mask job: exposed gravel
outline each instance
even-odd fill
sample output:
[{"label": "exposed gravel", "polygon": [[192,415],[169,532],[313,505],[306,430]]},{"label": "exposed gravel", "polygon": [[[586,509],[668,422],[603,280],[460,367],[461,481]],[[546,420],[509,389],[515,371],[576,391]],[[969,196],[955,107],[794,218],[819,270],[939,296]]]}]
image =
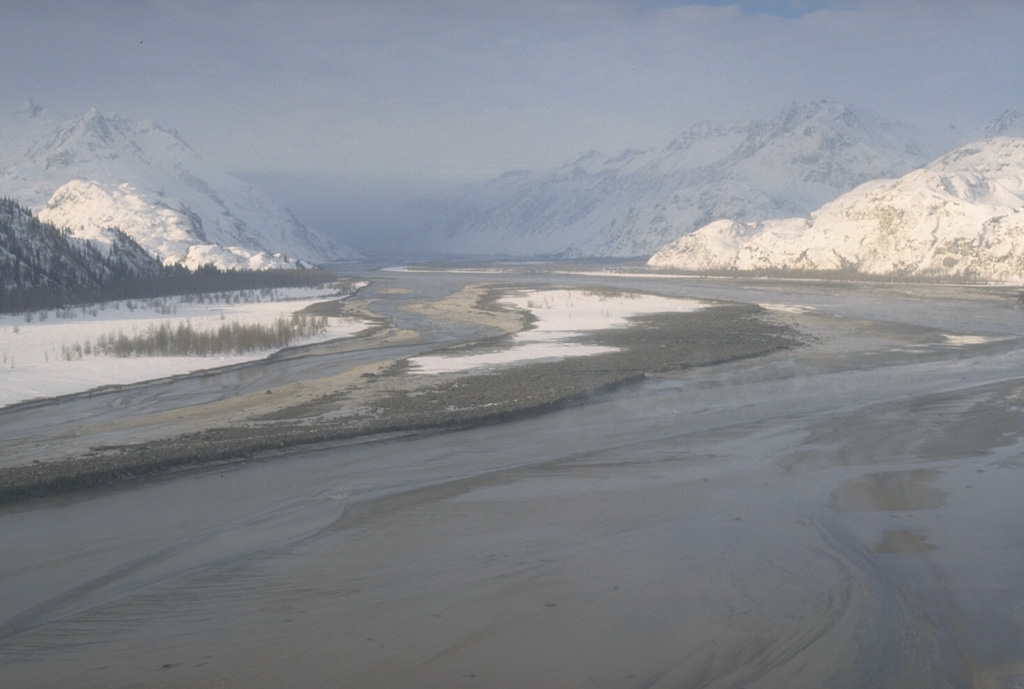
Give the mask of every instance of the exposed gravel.
[{"label": "exposed gravel", "polygon": [[432,432],[504,421],[581,403],[591,396],[620,386],[637,383],[648,375],[762,355],[800,343],[797,332],[772,320],[759,306],[738,304],[722,304],[691,313],[665,314],[636,318],[632,328],[602,331],[585,337],[586,342],[617,347],[620,351],[562,360],[507,366],[484,372],[427,376],[407,373],[402,360],[386,375],[364,375],[355,389],[339,391],[236,424],[144,443],[94,449],[86,455],[0,469],[0,503],[95,486],[176,468],[243,459],[262,452],[308,444],[395,433]]}]

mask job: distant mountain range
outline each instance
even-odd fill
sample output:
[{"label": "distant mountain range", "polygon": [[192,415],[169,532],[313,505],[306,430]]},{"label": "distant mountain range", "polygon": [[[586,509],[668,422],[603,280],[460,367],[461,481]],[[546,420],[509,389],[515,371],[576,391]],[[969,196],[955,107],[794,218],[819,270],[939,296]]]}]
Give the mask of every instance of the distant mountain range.
[{"label": "distant mountain range", "polygon": [[784,219],[743,222],[725,218],[709,224],[660,249],[649,261],[651,266],[691,270],[752,270],[775,268],[902,276],[943,276],[1015,282],[1024,281],[1024,137],[1024,114],[1009,111],[985,130],[991,137],[960,147],[917,170],[895,179],[881,179],[868,182],[803,216]]},{"label": "distant mountain range", "polygon": [[428,233],[441,253],[520,256],[556,255],[566,257],[648,257],[666,244],[710,222],[724,218],[743,223],[805,214],[868,180],[896,177],[920,166],[942,151],[909,125],[888,121],[867,110],[822,101],[792,104],[772,119],[727,124],[699,123],[659,150],[626,150],[611,156],[592,151],[548,174],[510,172],[487,182],[472,184],[423,204],[422,210],[428,218]]},{"label": "distant mountain range", "polygon": [[[791,104],[772,119],[726,124],[700,123],[659,149],[629,149],[610,156],[591,151],[549,173],[515,171],[438,196],[420,204],[430,245],[439,253],[496,257],[649,258],[652,266],[693,270],[790,269],[1024,281],[1024,113],[1008,110],[985,129],[974,144],[955,146],[863,109],[822,101]],[[80,118],[57,123],[31,102],[9,127],[0,127],[0,196],[15,200],[49,223],[106,251],[130,238],[165,265],[259,268],[284,267],[352,258],[355,252],[335,245],[303,225],[259,189],[210,166],[174,132],[149,122],[136,123],[92,109]]]},{"label": "distant mountain range", "polygon": [[39,105],[29,102],[3,130],[0,140],[0,196],[9,197],[37,213],[40,220],[71,229],[73,236],[108,244],[114,239],[107,229],[115,226],[164,263],[194,268],[209,263],[221,268],[252,268],[293,267],[302,262],[312,264],[355,257],[355,252],[336,245],[303,224],[258,188],[219,170],[201,158],[174,130],[165,129],[151,122],[138,123],[93,109],[78,118],[56,123]]}]

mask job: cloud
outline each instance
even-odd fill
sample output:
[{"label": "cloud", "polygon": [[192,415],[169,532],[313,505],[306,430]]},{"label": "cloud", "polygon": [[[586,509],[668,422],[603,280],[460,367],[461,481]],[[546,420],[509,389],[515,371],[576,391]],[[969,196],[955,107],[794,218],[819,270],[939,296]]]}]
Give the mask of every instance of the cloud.
[{"label": "cloud", "polygon": [[907,0],[702,2],[530,0],[512,3],[489,0],[391,1],[387,2],[310,0],[208,3],[195,0],[71,3],[11,1],[0,34],[0,99],[15,105],[32,96],[50,108],[77,115],[91,105],[178,128],[200,152],[240,172],[453,179],[490,175],[511,168],[552,166],[584,150],[662,145],[696,121],[768,117],[790,100],[825,98],[864,105],[885,115],[935,125],[953,122],[976,127],[1008,107],[1024,107],[1020,14],[1014,3]]}]

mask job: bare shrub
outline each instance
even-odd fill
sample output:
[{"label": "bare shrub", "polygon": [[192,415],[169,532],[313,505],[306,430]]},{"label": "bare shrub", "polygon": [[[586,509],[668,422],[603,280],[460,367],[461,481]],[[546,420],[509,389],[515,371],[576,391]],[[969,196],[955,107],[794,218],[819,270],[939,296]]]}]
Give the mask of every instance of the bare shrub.
[{"label": "bare shrub", "polygon": [[257,351],[283,348],[298,340],[315,336],[325,332],[329,324],[329,317],[297,313],[289,317],[282,317],[269,324],[242,324],[235,321],[207,330],[198,330],[189,321],[179,322],[176,326],[169,322],[149,326],[146,331],[128,336],[122,331],[100,336],[94,345],[75,345],[75,353],[91,351],[94,355],[119,357],[142,356],[211,356],[225,354],[242,354]]}]

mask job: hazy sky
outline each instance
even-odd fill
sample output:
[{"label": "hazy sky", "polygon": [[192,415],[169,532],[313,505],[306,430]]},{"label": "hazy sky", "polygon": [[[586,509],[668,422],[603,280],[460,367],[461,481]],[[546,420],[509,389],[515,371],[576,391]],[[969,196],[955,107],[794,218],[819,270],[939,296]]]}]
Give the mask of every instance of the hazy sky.
[{"label": "hazy sky", "polygon": [[509,169],[551,167],[593,147],[610,153],[628,146],[662,146],[697,121],[770,117],[791,100],[826,99],[869,107],[884,116],[924,125],[974,130],[1009,108],[1024,110],[1024,2],[1017,0],[752,0],[747,2],[647,0],[372,0],[267,0],[263,3],[228,0],[4,0],[0,21],[0,104],[11,112],[31,97],[56,114],[76,117],[91,107],[176,128],[203,156],[232,173],[319,181],[308,192],[330,195],[333,181],[461,180],[492,176]]}]

